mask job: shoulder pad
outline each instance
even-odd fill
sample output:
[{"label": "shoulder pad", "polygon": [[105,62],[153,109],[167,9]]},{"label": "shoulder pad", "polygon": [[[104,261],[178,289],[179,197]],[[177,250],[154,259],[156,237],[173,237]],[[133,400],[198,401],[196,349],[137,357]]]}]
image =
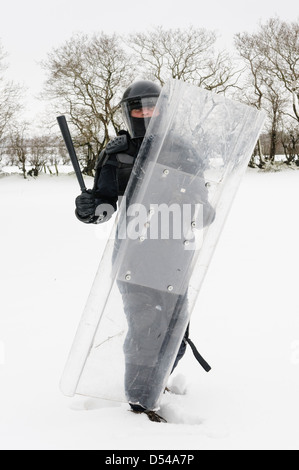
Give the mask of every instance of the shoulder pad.
[{"label": "shoulder pad", "polygon": [[106,147],[106,153],[109,155],[116,153],[122,152],[128,149],[128,139],[127,135],[120,135],[109,142]]}]

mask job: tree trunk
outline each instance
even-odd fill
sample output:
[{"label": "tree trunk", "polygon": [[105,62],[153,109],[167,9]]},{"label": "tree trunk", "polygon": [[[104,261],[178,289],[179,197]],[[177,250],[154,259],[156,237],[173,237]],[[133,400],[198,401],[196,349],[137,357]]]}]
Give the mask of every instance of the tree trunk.
[{"label": "tree trunk", "polygon": [[270,150],[269,159],[272,164],[275,163],[276,150],[277,140],[277,133],[275,128],[272,128],[272,131],[270,137],[271,141],[270,142]]}]

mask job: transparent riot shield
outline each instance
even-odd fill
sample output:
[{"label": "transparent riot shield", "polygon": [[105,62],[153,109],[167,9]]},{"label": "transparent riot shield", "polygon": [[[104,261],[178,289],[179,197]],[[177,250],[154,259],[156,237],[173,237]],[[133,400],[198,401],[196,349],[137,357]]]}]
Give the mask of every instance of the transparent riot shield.
[{"label": "transparent riot shield", "polygon": [[87,302],[61,382],[61,390],[68,396],[78,394],[139,404],[148,409],[158,409],[160,398],[172,370],[206,272],[224,223],[264,122],[264,115],[255,109],[185,83],[171,80],[164,86],[135,165]]}]

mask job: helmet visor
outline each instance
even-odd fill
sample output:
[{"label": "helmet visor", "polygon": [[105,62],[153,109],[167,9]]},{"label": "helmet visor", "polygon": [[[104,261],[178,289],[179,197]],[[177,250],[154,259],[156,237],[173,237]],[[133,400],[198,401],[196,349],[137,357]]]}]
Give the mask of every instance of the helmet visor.
[{"label": "helmet visor", "polygon": [[123,115],[126,125],[132,139],[133,138],[144,137],[151,118],[159,114],[155,107],[158,99],[158,97],[142,97],[129,100],[122,102],[122,111]]}]

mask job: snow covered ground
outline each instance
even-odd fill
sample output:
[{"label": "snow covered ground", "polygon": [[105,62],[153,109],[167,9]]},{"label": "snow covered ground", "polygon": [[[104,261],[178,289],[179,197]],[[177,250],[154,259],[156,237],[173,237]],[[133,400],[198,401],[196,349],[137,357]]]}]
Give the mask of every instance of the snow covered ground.
[{"label": "snow covered ground", "polygon": [[0,283],[0,449],[96,449],[113,450],[154,449],[158,450],[209,449],[299,449],[299,341],[298,250],[299,220],[298,216],[299,172],[289,171],[263,174],[249,169],[242,183],[212,262],[191,322],[191,337],[213,368],[208,375],[202,370],[189,351],[171,380],[173,389],[185,389],[185,395],[165,394],[160,412],[168,421],[167,425],[152,423],[146,417],[131,413],[127,404],[79,397],[68,399],[59,392],[59,382],[101,255],[109,229],[100,234],[97,227],[80,224],[73,215],[74,199],[78,192],[78,186],[74,176],[63,175],[59,177],[42,175],[37,179],[23,180],[21,176],[1,177],[0,182],[1,246]]}]

